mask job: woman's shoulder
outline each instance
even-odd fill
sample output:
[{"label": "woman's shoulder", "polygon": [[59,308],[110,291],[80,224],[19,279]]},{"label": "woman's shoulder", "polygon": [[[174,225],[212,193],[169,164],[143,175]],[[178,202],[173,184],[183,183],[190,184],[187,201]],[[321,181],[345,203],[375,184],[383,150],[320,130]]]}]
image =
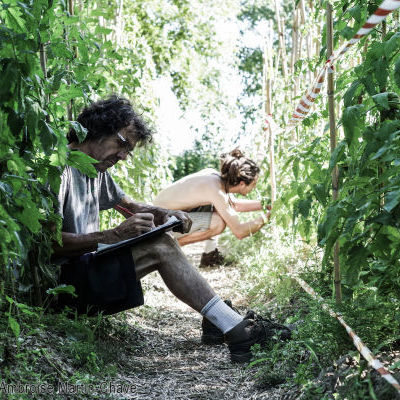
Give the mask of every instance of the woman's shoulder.
[{"label": "woman's shoulder", "polygon": [[196,173],[197,174],[201,176],[203,175],[206,176],[215,176],[219,177],[220,175],[220,173],[216,170],[212,168],[206,168],[201,170]]}]

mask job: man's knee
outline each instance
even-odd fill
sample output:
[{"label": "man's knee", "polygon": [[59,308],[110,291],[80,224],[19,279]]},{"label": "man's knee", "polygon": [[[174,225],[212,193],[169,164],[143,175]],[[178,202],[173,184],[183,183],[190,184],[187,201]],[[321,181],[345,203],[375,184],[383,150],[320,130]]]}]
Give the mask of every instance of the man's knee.
[{"label": "man's knee", "polygon": [[158,260],[161,263],[167,259],[167,258],[181,256],[183,254],[177,240],[168,234],[161,234],[154,242],[151,251]]}]

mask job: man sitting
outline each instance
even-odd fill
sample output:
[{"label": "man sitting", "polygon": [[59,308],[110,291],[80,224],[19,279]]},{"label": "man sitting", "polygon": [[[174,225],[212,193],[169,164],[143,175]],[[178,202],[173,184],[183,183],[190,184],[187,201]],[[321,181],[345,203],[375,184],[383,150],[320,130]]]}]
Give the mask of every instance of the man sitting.
[{"label": "man sitting", "polygon": [[[220,172],[210,168],[205,169],[180,179],[161,191],[153,201],[155,205],[174,210],[183,210],[189,213],[193,223],[189,232],[185,234],[174,234],[181,246],[209,239],[223,232],[227,225],[238,239],[242,239],[258,231],[268,220],[269,216],[262,212],[258,218],[248,222],[240,222],[237,212],[256,211],[262,210],[261,200],[236,199],[232,194],[240,194],[246,196],[255,188],[259,175],[260,169],[253,161],[246,157],[238,148],[228,153],[221,155],[220,164]],[[200,267],[221,263],[223,259],[217,248],[210,247],[210,241],[208,241],[201,259]]]},{"label": "man sitting", "polygon": [[[128,100],[114,96],[106,100],[99,101],[84,109],[77,119],[80,124],[87,129],[87,136],[81,143],[73,129],[68,133],[70,151],[80,151],[96,159],[97,177],[91,178],[74,168],[67,165],[62,175],[59,196],[59,212],[63,218],[62,233],[62,246],[55,245],[55,256],[65,256],[69,261],[62,266],[61,283],[72,284],[77,288],[78,299],[74,304],[80,311],[93,309],[112,313],[143,304],[140,279],[151,272],[158,271],[167,286],[176,297],[203,315],[203,335],[209,336],[207,330],[217,331],[224,336],[229,347],[232,361],[237,362],[249,361],[251,354],[250,347],[256,343],[264,343],[271,336],[261,321],[256,321],[249,316],[244,318],[221,300],[207,282],[187,260],[176,240],[167,233],[138,243],[127,250],[116,250],[105,260],[94,255],[99,243],[112,244],[144,233],[163,223],[169,216],[174,215],[183,222],[183,232],[189,232],[191,222],[186,213],[135,202],[124,193],[106,171],[118,162],[126,159],[136,146],[140,146],[151,140],[151,132],[132,108]],[[117,206],[123,207],[134,214],[113,229],[99,231],[99,212]],[[85,284],[89,281],[104,287],[107,292],[122,284],[127,298],[121,298],[114,289],[107,305],[100,293],[98,303],[88,298]],[[112,265],[108,272],[114,281],[96,282],[96,271],[108,266]]]}]

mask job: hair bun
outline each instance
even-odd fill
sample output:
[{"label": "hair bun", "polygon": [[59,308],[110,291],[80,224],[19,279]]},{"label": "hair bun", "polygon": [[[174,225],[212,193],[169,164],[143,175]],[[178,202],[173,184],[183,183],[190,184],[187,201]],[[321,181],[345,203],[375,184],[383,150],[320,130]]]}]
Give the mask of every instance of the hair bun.
[{"label": "hair bun", "polygon": [[220,159],[220,174],[221,178],[225,183],[225,185],[231,186],[235,186],[243,180],[247,185],[252,182],[260,171],[259,167],[251,160],[244,156],[244,154],[238,147],[227,153],[221,154]]}]

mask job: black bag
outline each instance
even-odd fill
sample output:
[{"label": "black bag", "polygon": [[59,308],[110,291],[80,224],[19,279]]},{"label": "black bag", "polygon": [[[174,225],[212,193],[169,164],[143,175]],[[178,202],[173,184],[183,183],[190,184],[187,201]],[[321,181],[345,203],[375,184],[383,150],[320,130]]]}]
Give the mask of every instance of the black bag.
[{"label": "black bag", "polygon": [[145,304],[144,303],[143,294],[140,281],[136,281],[136,276],[134,264],[130,247],[125,247],[108,253],[102,254],[89,253],[77,258],[73,259],[68,263],[61,266],[60,284],[73,285],[76,293],[78,297],[73,297],[68,294],[60,294],[58,300],[59,306],[68,306],[75,309],[80,313],[88,313],[88,315],[94,315],[102,312],[105,314],[112,314]]}]

